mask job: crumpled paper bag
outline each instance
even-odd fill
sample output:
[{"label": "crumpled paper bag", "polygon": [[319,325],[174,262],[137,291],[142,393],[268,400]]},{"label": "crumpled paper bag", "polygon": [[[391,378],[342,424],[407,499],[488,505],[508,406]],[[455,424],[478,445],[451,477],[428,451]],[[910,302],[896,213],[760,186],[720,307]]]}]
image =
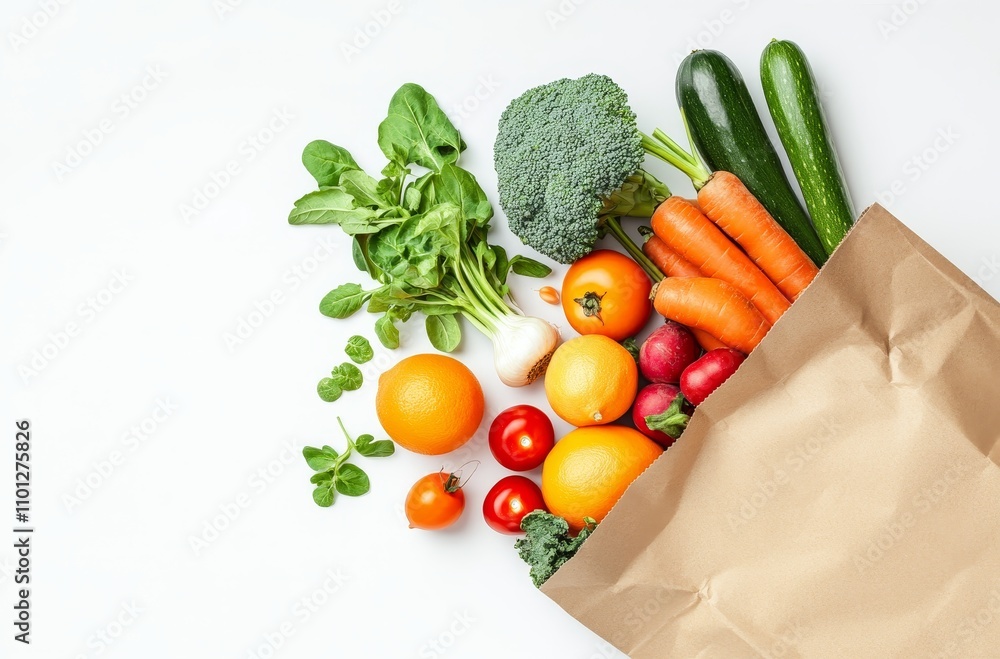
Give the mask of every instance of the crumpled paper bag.
[{"label": "crumpled paper bag", "polygon": [[869,208],[814,281],[736,374],[698,409],[684,435],[635,482],[579,552],[541,589],[564,609],[631,657],[806,657],[1000,657],[1000,305],[879,205]]}]

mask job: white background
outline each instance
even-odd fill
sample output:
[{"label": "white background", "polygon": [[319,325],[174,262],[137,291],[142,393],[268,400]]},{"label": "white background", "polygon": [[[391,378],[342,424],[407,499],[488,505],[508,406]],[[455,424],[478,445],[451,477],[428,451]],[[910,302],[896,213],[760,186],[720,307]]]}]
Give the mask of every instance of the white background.
[{"label": "white background", "polygon": [[[677,60],[696,44],[723,50],[741,67],[758,101],[757,61],[772,36],[797,40],[812,60],[859,209],[877,199],[997,296],[1000,231],[995,200],[996,106],[1000,58],[995,29],[1000,10],[987,2],[783,3],[776,0],[715,0],[691,3],[568,1],[484,3],[231,1],[55,3],[46,18],[41,0],[7,0],[0,15],[0,275],[3,281],[1,506],[11,508],[14,419],[30,418],[33,430],[33,644],[29,649],[12,642],[13,552],[6,509],[0,517],[0,655],[46,657],[610,657],[618,654],[533,588],[508,536],[497,535],[481,521],[481,497],[504,472],[489,456],[483,430],[461,455],[438,458],[406,454],[363,463],[373,481],[371,494],[321,510],[311,502],[307,468],[298,453],[303,444],[340,444],[336,415],[355,433],[380,432],[373,411],[376,375],[404,355],[430,350],[419,317],[404,327],[402,350],[377,352],[364,388],[328,405],[316,398],[315,382],[340,361],[347,335],[373,335],[370,315],[339,323],[317,313],[319,299],[339,282],[358,281],[344,236],[330,227],[289,227],[285,219],[293,201],[315,185],[298,161],[303,144],[320,137],[343,145],[370,171],[384,165],[374,138],[390,95],[404,81],[420,82],[452,113],[470,147],[463,160],[496,200],[491,148],[498,116],[509,100],[531,85],[594,71],[610,74],[628,90],[642,126],[681,133],[672,89]],[[456,528],[439,534],[409,530],[401,513],[402,499],[416,477],[473,457],[483,464],[467,488],[468,510]],[[540,387],[509,390],[493,375],[488,341],[470,330],[458,355],[475,370],[487,392],[488,417],[516,402],[545,403]],[[276,290],[282,302],[232,350],[224,339]],[[559,323],[559,311],[538,301],[535,280],[519,280],[514,288],[525,309]],[[79,331],[32,376],[23,371],[71,322]],[[240,514],[198,553],[190,542],[234,505]],[[112,128],[70,171],[55,171],[101,124]],[[247,141],[282,113],[291,117],[259,150]],[[186,222],[180,209],[208,186],[215,198]],[[219,191],[208,184],[232,160],[240,171]],[[678,193],[691,191],[680,176],[652,164]],[[104,290],[117,271],[129,281],[113,295]],[[514,247],[499,214],[494,240]],[[144,422],[152,432],[140,443],[130,429]],[[149,417],[161,403],[172,412],[156,424]],[[121,95],[144,96],[125,113]],[[348,50],[366,24],[372,36]],[[141,610],[134,620],[122,611],[133,604]],[[323,603],[310,612],[302,598]]]}]

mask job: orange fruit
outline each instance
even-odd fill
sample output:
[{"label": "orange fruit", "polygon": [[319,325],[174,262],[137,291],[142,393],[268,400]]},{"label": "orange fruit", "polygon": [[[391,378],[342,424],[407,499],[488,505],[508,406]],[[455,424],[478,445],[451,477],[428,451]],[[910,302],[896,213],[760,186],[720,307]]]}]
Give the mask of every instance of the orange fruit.
[{"label": "orange fruit", "polygon": [[547,398],[554,412],[564,420],[575,426],[582,427],[610,423],[629,411],[637,392],[638,382],[638,370],[634,359],[626,349],[615,341],[602,335],[590,334],[569,340],[557,348],[552,357],[545,375],[544,384]]},{"label": "orange fruit", "polygon": [[440,455],[459,448],[473,436],[482,421],[485,406],[483,391],[475,375],[464,365],[454,358],[438,354],[419,354],[402,360],[380,376],[376,398],[376,410],[379,421],[388,435],[403,448],[421,454]]},{"label": "orange fruit", "polygon": [[629,486],[662,452],[662,448],[646,436],[632,428],[614,425],[580,428],[572,431],[555,444],[543,463],[541,487],[544,500],[551,513],[565,518],[574,531],[584,527],[584,517],[590,517],[600,522]]}]

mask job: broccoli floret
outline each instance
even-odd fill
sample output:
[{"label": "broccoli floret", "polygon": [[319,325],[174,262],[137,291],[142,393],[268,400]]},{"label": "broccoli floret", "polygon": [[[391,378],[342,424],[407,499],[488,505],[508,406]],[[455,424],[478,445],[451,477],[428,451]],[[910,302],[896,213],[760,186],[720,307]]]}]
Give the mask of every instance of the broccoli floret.
[{"label": "broccoli floret", "polygon": [[[578,79],[563,79],[529,90],[511,102],[500,118],[494,156],[499,183],[500,202],[512,231],[525,243],[561,263],[571,263],[590,252],[599,236],[621,215],[649,216],[659,202],[671,194],[666,186],[641,169],[648,139],[639,131],[626,94],[609,76],[590,74]],[[615,237],[621,239],[625,234],[614,230]]]}]

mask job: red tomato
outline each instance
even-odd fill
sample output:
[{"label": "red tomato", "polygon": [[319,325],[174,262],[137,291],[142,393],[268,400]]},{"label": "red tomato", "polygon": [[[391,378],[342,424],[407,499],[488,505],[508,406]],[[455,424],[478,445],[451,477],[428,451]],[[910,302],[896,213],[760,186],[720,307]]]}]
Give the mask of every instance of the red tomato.
[{"label": "red tomato", "polygon": [[569,269],[563,281],[561,299],[564,312],[570,325],[581,334],[601,334],[618,341],[634,336],[644,327],[651,314],[652,304],[649,298],[653,283],[640,265],[624,254],[610,250],[596,250],[575,262]]},{"label": "red tomato", "polygon": [[540,466],[554,445],[555,441],[553,425],[544,412],[530,405],[516,405],[500,413],[492,422],[489,432],[489,446],[495,458],[502,466],[514,471],[526,471]]},{"label": "red tomato", "polygon": [[411,528],[430,530],[442,529],[456,522],[463,512],[465,504],[465,497],[457,476],[442,471],[424,476],[413,485],[406,497],[405,512]]},{"label": "red tomato", "polygon": [[524,476],[512,475],[502,479],[491,488],[484,501],[483,512],[487,524],[496,531],[507,534],[516,534],[521,532],[520,525],[524,516],[535,510],[547,510],[539,486]]}]

